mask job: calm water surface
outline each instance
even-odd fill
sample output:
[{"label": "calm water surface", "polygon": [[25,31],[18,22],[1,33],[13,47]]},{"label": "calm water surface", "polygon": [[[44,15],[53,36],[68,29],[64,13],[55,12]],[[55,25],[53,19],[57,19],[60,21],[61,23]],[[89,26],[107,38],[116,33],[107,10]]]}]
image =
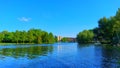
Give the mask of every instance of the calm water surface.
[{"label": "calm water surface", "polygon": [[57,43],[55,44],[47,44],[37,45],[39,44],[33,45],[17,45],[13,44],[2,46],[0,46],[0,68],[120,68],[120,64],[119,66],[120,60],[120,49],[118,48],[112,47],[102,46],[93,44],[79,45],[76,43]]}]

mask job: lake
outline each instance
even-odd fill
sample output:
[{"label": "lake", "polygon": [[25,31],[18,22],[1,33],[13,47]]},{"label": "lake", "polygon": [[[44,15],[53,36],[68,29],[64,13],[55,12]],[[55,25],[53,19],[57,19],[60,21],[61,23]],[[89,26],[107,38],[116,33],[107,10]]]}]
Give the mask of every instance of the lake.
[{"label": "lake", "polygon": [[120,50],[117,46],[117,50],[115,47],[111,47],[98,45],[93,44],[79,45],[76,43],[57,43],[53,44],[35,44],[27,45],[29,44],[24,45],[14,44],[9,44],[0,46],[0,68],[118,68],[120,67],[119,62],[120,64]]}]

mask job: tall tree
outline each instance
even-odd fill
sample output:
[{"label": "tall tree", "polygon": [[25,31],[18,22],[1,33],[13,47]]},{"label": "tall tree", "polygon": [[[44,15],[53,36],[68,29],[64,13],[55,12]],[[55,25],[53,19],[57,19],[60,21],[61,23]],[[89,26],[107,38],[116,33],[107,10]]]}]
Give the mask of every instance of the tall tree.
[{"label": "tall tree", "polygon": [[0,33],[0,42],[2,42],[4,38],[4,34],[2,33]]},{"label": "tall tree", "polygon": [[44,32],[43,36],[42,34],[42,42],[45,43],[49,43],[49,39],[48,41],[49,37],[49,34],[47,32]]},{"label": "tall tree", "polygon": [[26,31],[22,31],[21,33],[21,37],[20,37],[23,44],[27,39],[27,32]]},{"label": "tall tree", "polygon": [[48,41],[49,39],[48,43],[54,43],[55,41],[55,39],[52,33],[50,31],[49,36]]},{"label": "tall tree", "polygon": [[32,43],[34,39],[33,31],[31,30],[29,30],[28,33],[28,39],[29,43]]},{"label": "tall tree", "polygon": [[16,30],[15,34],[14,32],[14,37],[13,37],[15,42],[18,43],[19,43],[20,37],[20,31]]},{"label": "tall tree", "polygon": [[[118,40],[120,40],[119,37],[120,37],[120,9],[118,9],[118,11],[117,11],[115,16],[113,16],[109,18],[104,17],[99,20],[98,23],[99,24],[98,31],[99,33],[98,33],[99,38],[101,38],[101,40],[99,39],[99,41],[101,41],[101,42],[105,42],[105,43],[114,43],[115,42],[115,39],[116,41]],[[118,39],[116,40],[116,39]],[[118,42],[120,42],[118,41]]]}]

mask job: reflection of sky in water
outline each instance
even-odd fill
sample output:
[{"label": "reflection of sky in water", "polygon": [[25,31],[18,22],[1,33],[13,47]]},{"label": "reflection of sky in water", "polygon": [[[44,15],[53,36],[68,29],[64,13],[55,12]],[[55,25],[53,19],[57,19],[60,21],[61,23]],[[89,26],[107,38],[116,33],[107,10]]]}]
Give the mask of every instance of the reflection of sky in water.
[{"label": "reflection of sky in water", "polygon": [[33,45],[21,45],[17,46],[13,45],[9,46],[0,46],[0,68],[113,68],[117,67],[117,63],[120,57],[120,53],[113,48],[109,48],[100,46],[96,46],[92,44],[85,45],[81,45],[79,46],[75,43],[57,43],[55,44],[47,44],[37,45],[39,44]]}]

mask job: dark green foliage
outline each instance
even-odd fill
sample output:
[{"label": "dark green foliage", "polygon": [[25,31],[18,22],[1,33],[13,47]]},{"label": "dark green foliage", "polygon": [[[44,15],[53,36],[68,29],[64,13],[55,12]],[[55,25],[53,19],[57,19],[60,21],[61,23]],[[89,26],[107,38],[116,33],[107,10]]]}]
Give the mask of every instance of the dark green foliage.
[{"label": "dark green foliage", "polygon": [[48,35],[49,36],[47,32],[44,32],[42,36],[42,42],[47,43],[48,43],[48,37],[49,39]]},{"label": "dark green foliage", "polygon": [[120,42],[119,39],[120,41],[119,36],[120,38],[120,10],[119,8],[115,16],[108,18],[104,17],[99,20],[98,23],[98,28],[96,28],[93,30],[95,35],[95,39],[99,40],[101,43],[111,43],[111,44],[115,43],[115,44]]},{"label": "dark green foliage", "polygon": [[52,33],[48,33],[39,29],[31,29],[26,32],[27,31],[20,31],[16,30],[15,32],[10,32],[6,31],[0,32],[0,42],[3,43],[1,42],[8,43],[35,43],[39,44],[46,43],[54,43],[55,42],[55,38]]},{"label": "dark green foliage", "polygon": [[117,10],[116,15],[109,18],[104,17],[99,20],[98,23],[98,27],[93,29],[93,33],[89,31],[83,30],[85,31],[81,32],[77,35],[77,39],[78,43],[87,43],[93,39],[93,35],[94,37],[94,41],[100,41],[101,43],[114,44],[118,44],[119,43],[120,45],[120,9],[118,9],[118,12]]},{"label": "dark green foliage", "polygon": [[85,30],[81,32],[77,35],[77,42],[80,43],[91,43],[93,41],[94,35],[93,31],[89,30]]},{"label": "dark green foliage", "polygon": [[58,42],[57,36],[55,36],[55,42]]},{"label": "dark green foliage", "polygon": [[[100,26],[98,28],[100,29],[97,31],[100,31],[98,32],[102,34],[101,38],[103,39],[100,40],[101,42],[106,41],[108,43],[118,43],[119,42],[120,30],[120,9],[119,9],[116,14],[116,15],[107,19],[107,17],[105,21],[104,18],[100,19],[100,21],[98,22]],[[104,21],[103,22],[103,20],[104,20]]]}]

